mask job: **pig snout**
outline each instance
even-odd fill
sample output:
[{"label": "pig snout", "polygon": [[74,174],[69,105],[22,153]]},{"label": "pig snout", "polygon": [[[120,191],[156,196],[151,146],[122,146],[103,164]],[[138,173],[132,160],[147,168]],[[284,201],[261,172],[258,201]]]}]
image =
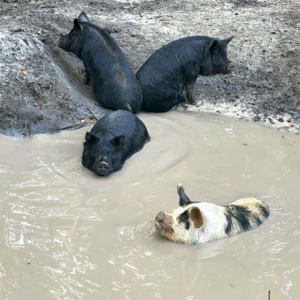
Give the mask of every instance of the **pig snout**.
[{"label": "pig snout", "polygon": [[227,73],[231,73],[234,69],[234,66],[232,62],[230,61],[228,61],[227,66]]},{"label": "pig snout", "polygon": [[156,216],[155,221],[159,222],[163,222],[163,221],[165,217],[165,213],[162,211]]},{"label": "pig snout", "polygon": [[161,228],[163,224],[165,217],[165,213],[162,211],[156,216],[155,221],[155,225],[157,228]]},{"label": "pig snout", "polygon": [[107,162],[105,161],[101,161],[97,163],[95,167],[97,174],[102,175],[100,176],[104,176],[108,175],[109,171],[109,166]]}]

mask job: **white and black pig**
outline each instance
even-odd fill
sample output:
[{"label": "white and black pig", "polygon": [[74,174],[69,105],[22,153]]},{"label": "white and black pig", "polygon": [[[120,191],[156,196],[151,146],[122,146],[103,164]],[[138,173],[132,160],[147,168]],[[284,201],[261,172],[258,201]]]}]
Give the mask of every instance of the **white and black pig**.
[{"label": "white and black pig", "polygon": [[151,140],[146,127],[142,121],[130,112],[123,110],[119,110],[108,114],[99,120],[94,126],[91,131],[86,133],[82,161],[83,166],[102,176],[106,176],[113,172],[120,170],[128,158],[143,148],[144,144]]},{"label": "white and black pig", "polygon": [[185,193],[182,186],[178,185],[177,190],[180,197],[179,204],[179,208],[175,209],[172,214],[161,212],[156,216],[155,221],[156,230],[159,235],[171,241],[187,244],[199,244],[236,235],[248,231],[257,227],[263,223],[268,217],[270,212],[267,204],[255,198],[243,198],[233,202],[225,206],[218,206],[212,203],[200,202],[192,202]]},{"label": "white and black pig", "polygon": [[122,109],[137,113],[141,111],[142,103],[142,89],[133,72],[125,56],[113,38],[108,34],[97,26],[89,22],[88,18],[83,11],[74,21],[74,26],[70,33],[60,38],[58,42],[58,46],[63,49],[71,52],[75,54],[83,61],[86,72],[86,83],[91,85],[97,101],[104,107],[114,110]]},{"label": "white and black pig", "polygon": [[232,37],[224,40],[220,40],[215,38],[204,36],[193,36],[180,39],[172,42],[164,46],[151,55],[138,71],[136,76],[142,86],[143,96],[143,103],[142,110],[152,112],[165,112],[169,110],[174,106],[186,100],[180,95],[183,89],[186,89],[188,103],[195,105],[196,103],[193,96],[194,85],[198,75],[206,76],[219,73],[229,73],[230,67],[230,62],[227,57],[227,44],[231,41]]}]

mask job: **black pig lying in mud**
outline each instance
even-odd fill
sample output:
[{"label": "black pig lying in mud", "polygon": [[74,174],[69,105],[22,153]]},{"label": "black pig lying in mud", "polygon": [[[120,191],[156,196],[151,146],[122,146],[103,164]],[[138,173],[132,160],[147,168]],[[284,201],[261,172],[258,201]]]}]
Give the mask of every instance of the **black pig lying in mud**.
[{"label": "black pig lying in mud", "polygon": [[215,205],[211,203],[199,202],[192,202],[185,193],[182,186],[178,184],[177,191],[180,197],[179,206],[172,214],[167,214],[160,212],[155,219],[156,230],[159,235],[169,240],[181,243],[190,244],[199,244],[236,235],[240,233],[248,231],[257,227],[269,217],[269,209],[268,205],[261,201],[254,198],[244,198],[233,202],[223,207]]},{"label": "black pig lying in mud", "polygon": [[104,107],[114,110],[122,109],[137,113],[141,111],[142,103],[142,89],[133,72],[125,56],[113,38],[97,26],[89,22],[88,17],[82,12],[77,19],[74,20],[74,27],[69,34],[63,36],[59,39],[58,46],[63,49],[71,52],[77,55],[83,61],[86,71],[86,84],[91,84],[97,101]]},{"label": "black pig lying in mud", "polygon": [[186,89],[188,104],[196,105],[193,95],[194,84],[199,74],[206,76],[219,73],[229,73],[229,62],[226,52],[227,44],[231,41],[232,37],[224,40],[203,36],[194,36],[180,39],[172,42],[162,47],[153,54],[138,71],[136,76],[141,84],[143,92],[143,110],[151,112],[165,112],[169,110],[174,106],[186,100],[180,95],[183,89]]},{"label": "black pig lying in mud", "polygon": [[82,159],[82,165],[101,176],[105,176],[122,168],[125,160],[143,148],[144,144],[150,141],[150,137],[146,128],[142,121],[129,111],[119,110],[118,111],[108,114],[99,120],[94,126],[91,131],[86,133],[84,145],[84,149]]}]

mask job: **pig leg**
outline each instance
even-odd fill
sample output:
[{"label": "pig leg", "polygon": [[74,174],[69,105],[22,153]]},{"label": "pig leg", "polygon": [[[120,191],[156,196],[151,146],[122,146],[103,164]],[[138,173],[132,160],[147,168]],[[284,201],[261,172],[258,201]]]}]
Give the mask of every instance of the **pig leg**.
[{"label": "pig leg", "polygon": [[196,82],[197,76],[192,76],[187,78],[185,85],[187,96],[188,103],[192,105],[197,105],[197,102],[195,100],[193,95],[195,82]]},{"label": "pig leg", "polygon": [[164,102],[164,104],[161,109],[160,111],[162,112],[166,112],[170,110],[173,107],[179,104],[180,103],[186,102],[185,101],[185,99],[183,97],[179,96],[178,97],[174,99],[174,97],[172,100],[170,99]]},{"label": "pig leg", "polygon": [[84,84],[88,86],[92,85],[91,84],[91,77],[89,72],[87,68],[86,67],[85,74],[85,80]]}]

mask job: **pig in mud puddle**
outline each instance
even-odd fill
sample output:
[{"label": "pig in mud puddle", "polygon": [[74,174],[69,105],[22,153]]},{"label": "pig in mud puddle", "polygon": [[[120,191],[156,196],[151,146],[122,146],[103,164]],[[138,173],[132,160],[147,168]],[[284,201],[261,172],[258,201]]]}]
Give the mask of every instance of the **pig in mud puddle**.
[{"label": "pig in mud puddle", "polygon": [[188,104],[196,105],[193,95],[194,84],[199,74],[205,76],[221,73],[229,73],[230,62],[227,57],[226,48],[232,37],[224,40],[203,36],[194,36],[180,39],[172,42],[157,50],[145,63],[138,71],[136,76],[141,84],[143,92],[143,110],[151,112],[165,112],[169,110],[174,106],[186,100],[180,95],[183,89],[186,88]]},{"label": "pig in mud puddle", "polygon": [[146,128],[142,121],[129,111],[119,110],[105,116],[97,122],[90,132],[87,132],[85,137],[84,148],[82,159],[82,165],[99,175],[106,176],[113,172],[120,170],[125,162],[125,160],[143,148],[144,144],[150,141],[150,137]]},{"label": "pig in mud puddle", "polygon": [[156,230],[159,235],[169,240],[181,243],[190,244],[199,244],[232,236],[248,231],[257,227],[265,221],[269,215],[269,208],[267,204],[255,198],[244,198],[233,202],[223,207],[215,205],[211,203],[201,202],[192,202],[185,193],[182,186],[178,185],[177,190],[180,197],[179,206],[172,214],[166,214],[162,211],[156,216],[155,221]]},{"label": "pig in mud puddle", "polygon": [[88,17],[82,12],[77,19],[74,20],[74,27],[69,34],[61,37],[58,42],[58,46],[63,49],[71,52],[75,54],[83,61],[86,71],[86,83],[92,86],[96,99],[103,107],[115,110],[122,109],[137,113],[141,111],[142,103],[142,89],[133,72],[125,56],[113,38],[97,26],[89,22]]}]

